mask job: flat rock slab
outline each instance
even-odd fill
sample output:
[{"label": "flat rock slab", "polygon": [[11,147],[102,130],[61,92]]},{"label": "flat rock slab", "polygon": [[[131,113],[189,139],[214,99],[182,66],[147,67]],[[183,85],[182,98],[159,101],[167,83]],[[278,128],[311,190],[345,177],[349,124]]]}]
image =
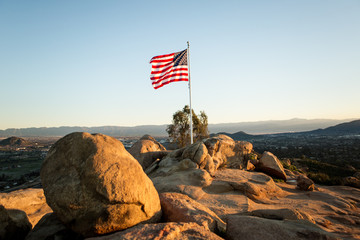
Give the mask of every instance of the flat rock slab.
[{"label": "flat rock slab", "polygon": [[46,214],[52,212],[52,209],[47,205],[43,189],[35,189],[29,188],[27,189],[19,190],[8,193],[0,193],[0,204],[4,206],[5,208],[10,209],[18,209],[24,211],[27,215],[32,226],[35,226],[40,219]]},{"label": "flat rock slab", "polygon": [[151,239],[162,240],[220,240],[224,239],[222,238],[203,227],[195,223],[183,223],[167,222],[169,223],[149,224],[141,224],[126,230],[109,235],[100,237],[88,238],[88,240],[134,240],[132,239],[141,240],[147,240]]},{"label": "flat rock slab", "polygon": [[[219,170],[215,173],[214,181],[222,182],[230,185],[233,189],[238,191],[242,193],[253,200],[261,201],[265,201],[274,197],[283,195],[282,190],[274,182],[271,177],[265,174],[257,172],[251,172],[242,170],[232,169],[225,169]],[[211,192],[211,186],[206,189]],[[218,188],[220,186],[215,186]]]},{"label": "flat rock slab", "polygon": [[283,220],[284,221],[276,220],[272,220],[250,216],[229,216],[227,222],[227,226],[228,224],[226,235],[228,240],[240,240],[244,239],[249,240],[268,239],[272,239],[276,240],[279,239],[289,240],[310,239],[314,240],[333,239],[338,239],[331,234],[312,224],[307,221],[295,220],[297,221]]},{"label": "flat rock slab", "polygon": [[192,199],[186,195],[178,193],[160,193],[160,198],[163,214],[163,219],[168,222],[195,222],[202,226],[207,228],[213,232],[225,232],[226,228],[226,224],[211,210],[200,203]]}]

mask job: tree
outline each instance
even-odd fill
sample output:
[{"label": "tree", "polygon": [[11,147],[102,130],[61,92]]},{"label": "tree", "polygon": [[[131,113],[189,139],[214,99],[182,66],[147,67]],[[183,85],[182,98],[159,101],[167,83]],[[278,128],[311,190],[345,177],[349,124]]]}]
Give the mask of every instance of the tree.
[{"label": "tree", "polygon": [[[166,130],[170,137],[172,141],[176,143],[179,147],[183,147],[190,144],[190,109],[188,105],[185,105],[183,109],[173,114],[173,119],[172,124],[168,125]],[[207,116],[203,110],[198,117],[192,109],[193,133],[195,142],[203,139],[209,136],[208,129],[208,120]]]}]

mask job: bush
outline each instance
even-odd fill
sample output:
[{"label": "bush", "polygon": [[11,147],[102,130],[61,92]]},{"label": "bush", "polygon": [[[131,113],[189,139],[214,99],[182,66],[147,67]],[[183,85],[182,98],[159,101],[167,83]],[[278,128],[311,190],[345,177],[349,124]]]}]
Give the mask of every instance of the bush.
[{"label": "bush", "polygon": [[342,185],[342,178],[337,176],[329,176],[328,174],[320,172],[320,173],[309,172],[307,176],[311,179],[316,183],[326,185]]},{"label": "bush", "polygon": [[10,176],[3,174],[1,174],[0,177],[0,181],[5,181],[11,178],[10,177]]},{"label": "bush", "polygon": [[293,172],[295,172],[304,173],[300,170],[295,166],[290,164],[290,166],[288,163],[281,161],[282,164],[284,168],[289,170]]}]

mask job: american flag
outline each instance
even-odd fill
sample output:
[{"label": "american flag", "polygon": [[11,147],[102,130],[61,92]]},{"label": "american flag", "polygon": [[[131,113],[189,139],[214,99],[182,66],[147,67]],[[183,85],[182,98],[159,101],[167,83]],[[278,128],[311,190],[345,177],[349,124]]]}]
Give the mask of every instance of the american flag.
[{"label": "american flag", "polygon": [[153,57],[150,61],[152,68],[150,78],[152,82],[154,89],[157,89],[163,86],[172,82],[183,81],[188,81],[188,75],[187,52],[187,48],[186,50],[169,54],[161,55]]}]

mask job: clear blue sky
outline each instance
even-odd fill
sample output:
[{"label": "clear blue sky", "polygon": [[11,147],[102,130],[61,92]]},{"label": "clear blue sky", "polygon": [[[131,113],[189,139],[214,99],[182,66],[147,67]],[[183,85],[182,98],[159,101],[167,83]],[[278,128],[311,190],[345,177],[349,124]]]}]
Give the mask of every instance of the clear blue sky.
[{"label": "clear blue sky", "polygon": [[360,1],[356,0],[248,1],[100,1],[96,0],[62,1],[23,1],[1,0],[0,8],[0,129],[31,127],[83,126],[101,126],[106,125],[129,126],[153,124],[170,124],[173,113],[189,102],[187,82],[173,83],[156,90],[151,87],[149,61],[153,56],[182,50],[187,47],[186,42],[190,41],[191,72],[193,105],[195,112],[202,110],[207,113],[210,123],[219,123],[302,118],[331,118],[335,119],[360,118]]}]

